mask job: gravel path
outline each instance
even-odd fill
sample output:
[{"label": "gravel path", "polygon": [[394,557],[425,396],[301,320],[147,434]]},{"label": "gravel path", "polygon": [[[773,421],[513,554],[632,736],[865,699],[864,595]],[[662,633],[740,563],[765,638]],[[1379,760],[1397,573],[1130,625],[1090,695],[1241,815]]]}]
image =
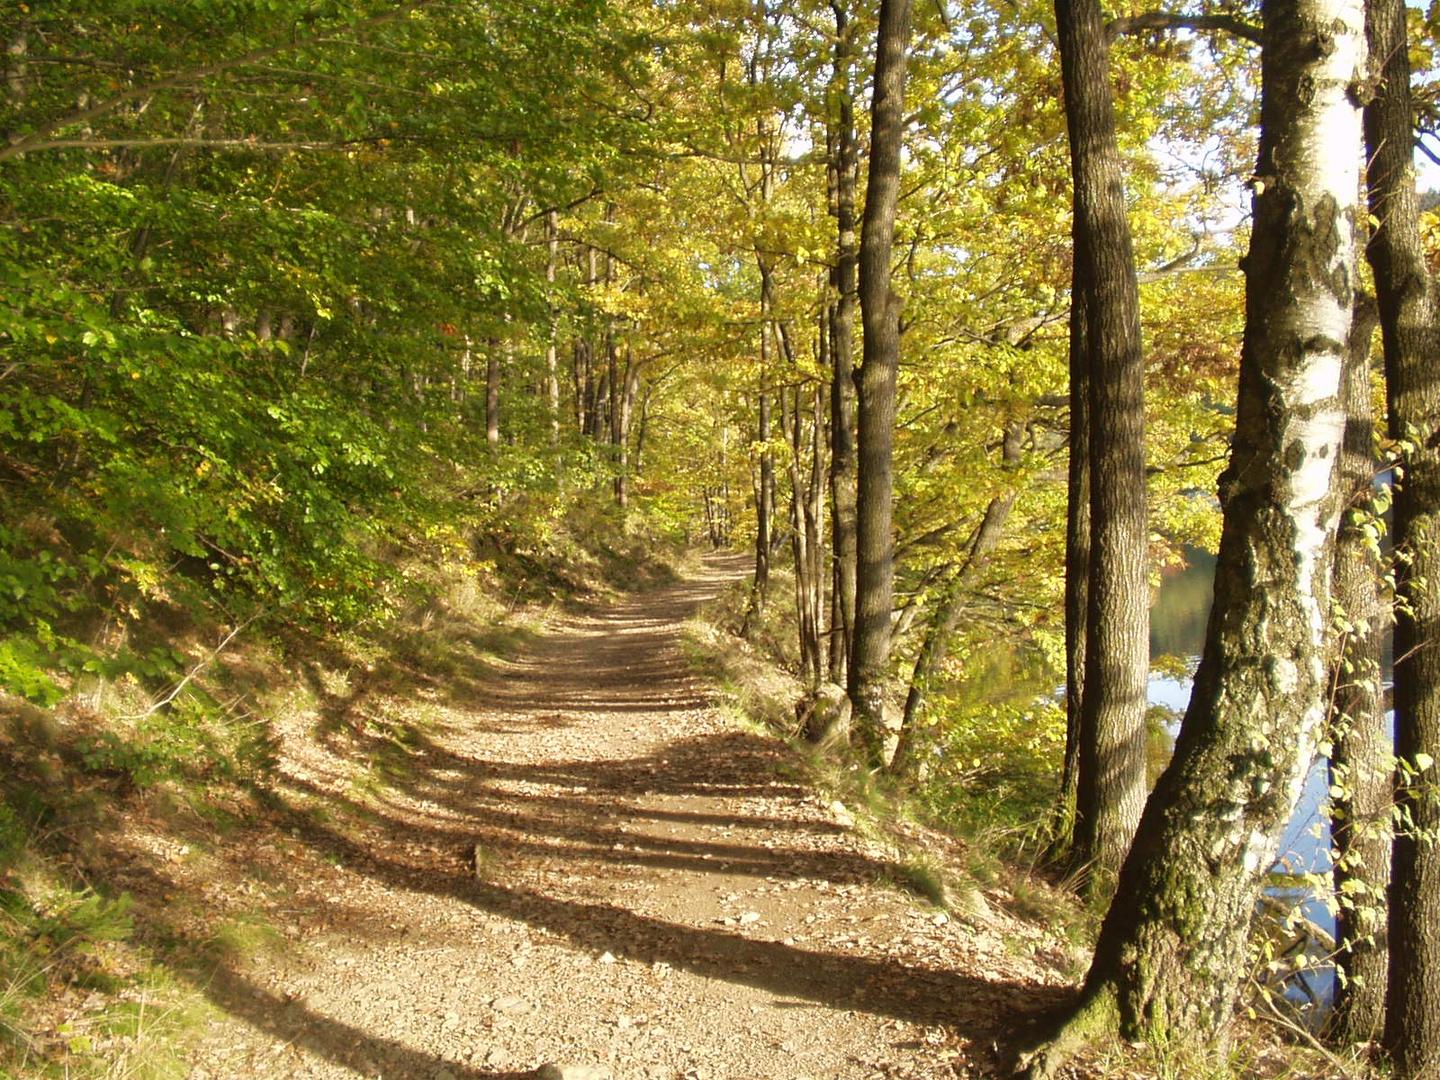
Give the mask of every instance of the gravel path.
[{"label": "gravel path", "polygon": [[680,649],[681,622],[740,572],[735,559],[713,559],[688,580],[559,622],[510,662],[481,661],[452,626],[444,673],[416,670],[409,684],[386,677],[382,690],[339,686],[319,695],[318,712],[283,738],[273,790],[279,828],[271,837],[238,842],[230,857],[268,887],[256,905],[283,926],[290,947],[224,968],[205,989],[220,1011],[192,1061],[192,1077],[521,1078],[551,1063],[584,1080],[747,1080],[983,1076],[999,1067],[995,1050],[1064,983],[1045,959],[1045,934],[999,911],[978,918],[949,917],[885,883],[896,878],[885,849],[858,836],[845,813],[795,779],[802,774],[781,742],[736,728],[713,704],[713,689],[693,675]]}]

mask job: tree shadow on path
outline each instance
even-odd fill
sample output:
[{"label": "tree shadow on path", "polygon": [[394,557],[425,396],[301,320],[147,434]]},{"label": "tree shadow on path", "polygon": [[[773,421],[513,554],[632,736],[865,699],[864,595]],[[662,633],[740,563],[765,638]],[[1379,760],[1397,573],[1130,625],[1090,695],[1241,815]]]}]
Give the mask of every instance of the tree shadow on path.
[{"label": "tree shadow on path", "polygon": [[[723,926],[697,926],[626,907],[627,888],[666,871],[668,888],[704,893],[740,877],[822,893],[899,877],[898,870],[825,817],[810,789],[790,777],[795,762],[779,740],[711,725],[697,733],[679,721],[708,705],[712,695],[678,659],[678,623],[728,575],[713,570],[703,578],[566,620],[559,629],[535,642],[504,672],[473,672],[474,682],[450,691],[474,719],[473,731],[407,732],[403,766],[367,797],[346,795],[297,771],[276,774],[264,795],[292,840],[391,890],[442,898],[558,936],[580,951],[660,966],[773,994],[778,1004],[812,1004],[924,1025],[943,1025],[971,1043],[971,1064],[998,1070],[1026,1020],[1056,1007],[1071,990],[959,971],[927,961],[774,940]],[[446,1068],[458,1078],[508,1080],[530,1074],[480,1071],[366,1032],[260,989],[240,975],[222,970],[204,990],[218,1007],[277,1037],[360,1072],[383,1060],[396,1075],[426,1077]],[[359,764],[387,751],[388,736],[347,721],[362,696],[328,702],[326,750]],[[590,728],[609,732],[613,744],[590,746]],[[470,858],[477,849],[488,857],[480,876]],[[521,754],[510,740],[528,740],[531,752]],[[673,723],[682,734],[662,737]]]}]

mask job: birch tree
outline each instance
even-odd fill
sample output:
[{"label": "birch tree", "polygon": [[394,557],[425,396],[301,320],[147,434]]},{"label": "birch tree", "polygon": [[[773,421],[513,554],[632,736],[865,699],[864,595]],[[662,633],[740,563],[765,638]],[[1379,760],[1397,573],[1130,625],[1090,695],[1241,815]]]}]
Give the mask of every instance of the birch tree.
[{"label": "birch tree", "polygon": [[1366,45],[1360,0],[1269,0],[1264,5],[1260,148],[1253,183],[1253,235],[1246,261],[1246,318],[1234,443],[1220,487],[1224,518],[1212,612],[1194,690],[1172,761],[1146,806],[1078,1002],[1026,1060],[1030,1077],[1048,1076],[1078,1043],[1110,1034],[1207,1049],[1222,1048],[1247,954],[1252,913],[1278,846],[1278,835],[1293,811],[1323,731],[1331,566],[1338,507],[1329,494],[1343,423],[1339,394],[1355,290],[1354,237],[1360,137],[1357,88],[1364,85]]}]

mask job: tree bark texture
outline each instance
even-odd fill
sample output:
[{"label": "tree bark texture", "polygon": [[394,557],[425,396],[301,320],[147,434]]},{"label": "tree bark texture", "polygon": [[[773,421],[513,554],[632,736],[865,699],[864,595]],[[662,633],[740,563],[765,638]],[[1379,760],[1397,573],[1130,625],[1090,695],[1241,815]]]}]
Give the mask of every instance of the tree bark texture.
[{"label": "tree bark texture", "polygon": [[1389,876],[1393,759],[1381,690],[1381,648],[1388,615],[1382,610],[1379,589],[1381,571],[1378,545],[1365,527],[1375,517],[1374,482],[1377,467],[1369,356],[1378,314],[1374,301],[1364,296],[1356,303],[1342,391],[1345,427],[1337,470],[1337,487],[1342,506],[1333,574],[1335,603],[1351,628],[1344,634],[1334,675],[1329,717],[1333,882],[1338,903],[1335,964],[1341,976],[1337,982],[1329,1031],[1339,1041],[1352,1045],[1377,1040],[1382,1032],[1387,975],[1385,895]]},{"label": "tree bark texture", "polygon": [[856,521],[855,380],[853,331],[857,283],[856,199],[858,155],[854,116],[854,56],[853,29],[843,2],[832,0],[836,32],[832,86],[836,111],[833,121],[835,211],[837,236],[836,261],[830,277],[834,297],[829,317],[831,372],[830,445],[831,458],[832,542],[834,557],[834,595],[830,663],[830,679],[837,683],[845,682],[855,617],[856,563]]},{"label": "tree bark texture", "polygon": [[1074,190],[1073,293],[1083,293],[1083,356],[1088,371],[1090,539],[1086,625],[1073,858],[1084,869],[1091,893],[1108,893],[1130,843],[1145,800],[1145,717],[1148,676],[1148,531],[1145,484],[1143,363],[1138,291],[1109,76],[1109,49],[1098,0],[1058,0],[1056,10]]},{"label": "tree bark texture", "polygon": [[[820,433],[824,425],[818,387],[797,385],[793,390],[782,389],[780,393],[782,432],[790,447],[787,463],[791,492],[790,516],[800,673],[806,688],[812,692],[819,686],[824,668],[821,622],[823,594],[820,521],[823,514],[823,459],[820,452]],[[801,398],[808,393],[811,398],[811,421],[807,430]]]},{"label": "tree bark texture", "polygon": [[1086,353],[1085,306],[1084,290],[1072,289],[1069,331],[1069,425],[1065,603],[1066,679],[1066,740],[1054,830],[1053,855],[1069,860],[1074,845],[1080,762],[1081,721],[1083,701],[1090,550],[1090,443],[1088,365]]},{"label": "tree bark texture", "polygon": [[1354,90],[1364,79],[1363,9],[1360,0],[1269,0],[1264,6],[1261,131],[1251,248],[1246,258],[1246,322],[1232,459],[1220,483],[1224,517],[1213,605],[1194,689],[1173,757],[1146,808],[1105,920],[1080,1001],[1052,1038],[1029,1056],[1030,1076],[1048,1076],[1077,1041],[1115,1032],[1213,1053],[1222,1049],[1247,951],[1253,910],[1312,761],[1324,723],[1331,566],[1337,506],[1330,489],[1343,423],[1338,394],[1354,299],[1354,220],[1358,175],[1360,124]]},{"label": "tree bark texture", "polygon": [[857,544],[856,609],[847,688],[852,701],[856,730],[872,766],[882,766],[887,733],[885,722],[885,686],[889,666],[893,596],[893,443],[900,336],[900,301],[891,287],[890,265],[899,190],[904,122],[903,105],[910,23],[910,0],[881,0],[872,109],[871,147],[858,264],[858,293],[863,325],[862,363],[858,378],[858,404],[856,538]]},{"label": "tree bark texture", "polygon": [[755,492],[756,519],[755,558],[752,586],[746,612],[742,622],[742,636],[748,637],[762,623],[768,597],[774,499],[774,457],[769,445],[772,434],[772,400],[768,388],[770,355],[769,351],[768,292],[762,288],[762,317],[760,327],[760,375],[761,389],[758,397],[756,442],[759,446]]},{"label": "tree bark texture", "polygon": [[[1381,83],[1365,114],[1370,210],[1376,222],[1368,247],[1381,319],[1390,436],[1402,442],[1401,471],[1393,496],[1396,579],[1394,695],[1397,757],[1413,766],[1421,754],[1440,761],[1440,374],[1435,295],[1419,235],[1412,150],[1412,119],[1404,5],[1398,0],[1371,0],[1367,27]],[[1402,774],[1389,900],[1390,961],[1385,1043],[1399,1080],[1440,1075],[1440,764],[1417,772]]]}]

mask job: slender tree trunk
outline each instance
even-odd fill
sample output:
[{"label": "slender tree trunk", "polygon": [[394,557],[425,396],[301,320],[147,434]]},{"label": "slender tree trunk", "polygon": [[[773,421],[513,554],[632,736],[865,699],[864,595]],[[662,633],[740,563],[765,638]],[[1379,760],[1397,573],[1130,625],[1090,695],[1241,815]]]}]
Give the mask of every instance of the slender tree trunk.
[{"label": "slender tree trunk", "polygon": [[[762,391],[759,396],[756,440],[762,447],[758,463],[758,475],[755,488],[756,514],[755,563],[750,599],[742,625],[742,635],[748,637],[763,620],[768,596],[774,498],[774,458],[767,446],[772,435],[772,407],[770,393]],[[762,367],[768,363],[768,346],[762,334]]]},{"label": "slender tree trunk", "polygon": [[904,126],[903,107],[910,20],[910,0],[881,0],[872,109],[871,149],[859,258],[858,294],[863,322],[862,363],[858,378],[857,501],[857,568],[856,609],[848,684],[857,732],[872,767],[884,765],[889,736],[884,700],[890,653],[893,598],[892,453],[896,406],[895,396],[900,344],[900,301],[891,287],[890,262],[898,200]]},{"label": "slender tree trunk", "polygon": [[827,641],[823,631],[825,600],[824,577],[827,564],[825,545],[826,444],[826,424],[825,393],[821,385],[815,383],[811,388],[811,422],[809,440],[810,469],[805,518],[810,558],[809,578],[811,583],[811,619],[814,637],[815,681],[818,687],[825,669]]},{"label": "slender tree trunk", "polygon": [[730,434],[728,424],[722,420],[720,427],[720,470],[721,480],[720,505],[721,509],[720,518],[723,530],[723,543],[728,546],[732,538],[730,501],[731,497],[728,468],[729,444]]},{"label": "slender tree trunk", "polygon": [[819,632],[820,588],[813,551],[817,538],[812,522],[814,509],[810,494],[810,485],[801,467],[806,457],[805,426],[800,408],[800,386],[792,391],[782,390],[780,394],[783,434],[790,447],[787,464],[791,492],[790,515],[797,631],[801,677],[807,689],[813,692],[819,685],[823,662]]},{"label": "slender tree trunk", "polygon": [[1087,609],[1073,860],[1084,868],[1091,896],[1109,893],[1139,819],[1145,798],[1145,717],[1148,674],[1148,531],[1145,488],[1143,366],[1138,291],[1110,87],[1108,43],[1098,0],[1058,0],[1056,10],[1074,184],[1074,292],[1083,292],[1083,345],[1088,371],[1091,542],[1088,563]]},{"label": "slender tree trunk", "polygon": [[836,31],[832,85],[837,111],[833,122],[835,209],[837,236],[836,261],[830,277],[834,294],[829,326],[831,366],[830,467],[834,564],[834,596],[829,674],[832,682],[845,683],[855,618],[856,562],[856,525],[855,378],[853,332],[856,301],[858,253],[856,227],[856,199],[858,155],[854,116],[854,47],[852,26],[843,1],[832,0]]},{"label": "slender tree trunk", "polygon": [[[592,326],[589,337],[584,340],[582,380],[583,405],[579,410],[582,416],[581,433],[592,440],[598,439],[600,427],[597,408],[599,393],[596,376],[597,363],[595,343],[595,332]],[[586,286],[593,286],[600,281],[599,260],[598,252],[591,246],[587,251]]]},{"label": "slender tree trunk", "polygon": [[644,472],[644,456],[648,431],[649,419],[650,399],[653,386],[652,381],[647,380],[644,391],[641,397],[639,413],[639,421],[636,435],[633,471],[637,477],[642,476]]},{"label": "slender tree trunk", "polygon": [[748,637],[763,621],[768,598],[770,562],[772,550],[775,481],[774,474],[774,456],[769,444],[772,434],[772,399],[769,391],[770,373],[771,295],[768,270],[761,259],[760,332],[760,363],[756,443],[760,446],[758,457],[758,476],[755,491],[756,520],[755,562],[751,593],[742,625],[742,635]]},{"label": "slender tree trunk", "polygon": [[623,510],[628,508],[630,489],[630,472],[631,466],[629,448],[635,397],[639,383],[640,366],[635,363],[631,344],[627,340],[625,361],[617,412],[615,446],[617,457],[617,471],[615,481],[615,496],[617,505]]},{"label": "slender tree trunk", "polygon": [[612,491],[617,506],[624,507],[627,495],[623,472],[625,467],[625,448],[624,385],[619,363],[619,350],[613,330],[607,334],[607,348],[608,383],[610,390],[610,409],[608,419],[608,435],[611,461],[615,471],[612,483]]},{"label": "slender tree trunk", "polygon": [[[601,368],[598,357],[592,366],[599,371],[599,376],[593,390],[593,397],[589,405],[589,415],[591,423],[590,437],[598,443],[608,441],[611,397],[610,374],[608,366]],[[609,350],[608,335],[604,348],[608,356]]]},{"label": "slender tree trunk", "polygon": [[[896,752],[888,770],[894,775],[907,776],[917,772],[920,722],[925,705],[925,696],[936,671],[945,663],[951,638],[964,612],[975,582],[1001,537],[1018,489],[1012,484],[989,501],[962,564],[952,578],[932,618],[930,627],[916,660],[904,709]],[[1019,465],[1024,425],[1017,422],[1008,426],[1003,438],[1002,465],[1006,471],[1014,471]]]},{"label": "slender tree trunk", "polygon": [[707,487],[702,493],[702,504],[706,525],[707,532],[712,548],[719,548],[719,532],[714,500],[711,490]]},{"label": "slender tree trunk", "polygon": [[1416,770],[1424,761],[1440,762],[1440,381],[1435,360],[1440,351],[1434,288],[1419,235],[1412,150],[1412,112],[1404,5],[1397,0],[1370,0],[1368,32],[1382,81],[1365,115],[1370,207],[1375,226],[1367,249],[1381,316],[1390,436],[1402,442],[1402,472],[1394,494],[1396,577],[1394,694],[1397,754],[1402,766],[1398,799],[1401,818],[1396,832],[1389,898],[1390,967],[1384,1040],[1398,1079],[1440,1076],[1440,763]]},{"label": "slender tree trunk", "polygon": [[558,228],[556,211],[550,210],[546,216],[547,257],[546,270],[546,281],[550,288],[550,294],[546,299],[550,306],[546,358],[546,398],[550,424],[550,441],[552,445],[558,444],[560,431],[560,389],[557,352],[558,330],[554,292],[558,260]]},{"label": "slender tree trunk", "polygon": [[1174,756],[1149,801],[1105,921],[1080,1000],[1050,1039],[1028,1056],[1030,1076],[1049,1076],[1077,1042],[1111,1033],[1222,1054],[1237,989],[1247,958],[1251,915],[1317,749],[1324,724],[1331,566],[1337,509],[1330,487],[1343,424],[1338,395],[1355,291],[1353,227],[1358,175],[1359,111],[1352,95],[1366,73],[1361,0],[1268,0],[1264,5],[1261,128],[1251,247],[1246,259],[1246,327],[1232,458],[1220,482],[1224,519],[1212,609],[1202,658]]},{"label": "slender tree trunk", "polygon": [[1358,1044],[1376,1040],[1382,1033],[1387,975],[1385,893],[1389,877],[1393,759],[1381,692],[1381,648],[1387,619],[1379,597],[1380,561],[1378,548],[1365,529],[1376,512],[1373,495],[1376,464],[1369,353],[1379,314],[1373,301],[1364,296],[1356,305],[1341,396],[1346,419],[1336,481],[1343,508],[1335,555],[1334,590],[1336,605],[1351,627],[1342,640],[1343,651],[1335,670],[1329,722],[1331,749],[1329,760],[1335,895],[1338,901],[1336,966],[1339,971],[1330,1030],[1341,1042]]},{"label": "slender tree trunk", "polygon": [[589,344],[585,339],[578,337],[572,343],[572,389],[574,400],[574,412],[576,431],[581,434],[586,433],[588,426],[587,408],[589,393],[589,360],[588,356]]},{"label": "slender tree trunk", "polygon": [[1055,825],[1052,855],[1070,861],[1074,846],[1080,766],[1081,720],[1083,709],[1090,553],[1090,458],[1089,385],[1084,290],[1072,288],[1069,349],[1069,399],[1070,429],[1069,440],[1065,601],[1066,685],[1066,741]]},{"label": "slender tree trunk", "polygon": [[[822,636],[823,588],[823,519],[824,463],[821,434],[824,426],[823,403],[819,386],[809,386],[811,422],[807,429],[801,399],[806,387],[797,384],[790,390],[781,388],[782,430],[790,448],[788,471],[791,484],[791,544],[795,570],[795,590],[800,667],[807,689],[818,689],[824,669],[824,648]],[[778,321],[775,326],[777,340],[792,380],[799,382],[801,375],[788,325]],[[819,366],[823,371],[826,366],[824,338],[822,333]]]}]

